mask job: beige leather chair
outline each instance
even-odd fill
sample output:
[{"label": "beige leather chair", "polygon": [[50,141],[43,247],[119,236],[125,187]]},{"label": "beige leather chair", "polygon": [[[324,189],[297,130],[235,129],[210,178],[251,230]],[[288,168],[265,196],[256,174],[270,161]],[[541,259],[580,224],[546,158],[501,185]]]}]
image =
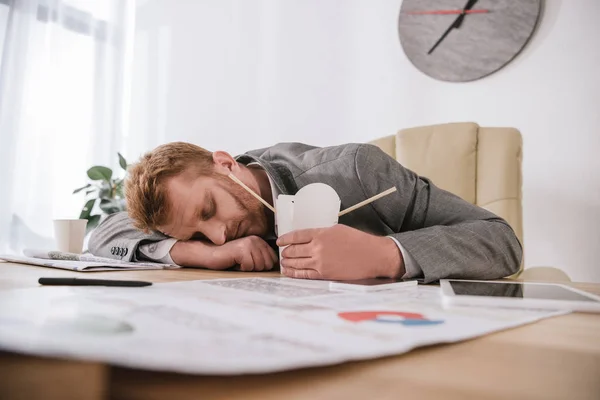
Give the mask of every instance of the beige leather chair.
[{"label": "beige leather chair", "polygon": [[[382,138],[371,142],[393,157],[406,167],[420,175],[431,179],[436,185],[457,195],[469,202],[484,208],[505,219],[513,228],[522,244],[523,242],[522,209],[522,176],[521,172],[522,154],[522,140],[520,132],[513,128],[483,128],[474,123],[451,123],[447,124],[419,127],[401,130],[397,134]],[[512,278],[545,281],[570,281],[569,277],[561,270],[549,267],[539,267],[523,269],[522,262],[521,271]]]}]

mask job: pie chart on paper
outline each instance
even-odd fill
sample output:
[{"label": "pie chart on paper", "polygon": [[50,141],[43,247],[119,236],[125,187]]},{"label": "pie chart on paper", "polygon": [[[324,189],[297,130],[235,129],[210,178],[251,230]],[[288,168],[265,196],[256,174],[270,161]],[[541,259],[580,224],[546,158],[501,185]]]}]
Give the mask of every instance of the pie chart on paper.
[{"label": "pie chart on paper", "polygon": [[359,323],[367,321],[379,323],[394,324],[400,324],[406,326],[425,326],[438,325],[443,323],[443,320],[432,320],[427,318],[421,314],[417,313],[390,311],[357,311],[353,312],[344,312],[338,313],[339,317],[347,321]]}]

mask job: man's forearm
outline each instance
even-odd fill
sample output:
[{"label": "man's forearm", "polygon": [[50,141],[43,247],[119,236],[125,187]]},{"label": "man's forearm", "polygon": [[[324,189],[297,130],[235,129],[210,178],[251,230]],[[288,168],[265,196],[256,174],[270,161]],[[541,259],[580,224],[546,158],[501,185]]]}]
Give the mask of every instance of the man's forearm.
[{"label": "man's forearm", "polygon": [[422,270],[426,282],[430,282],[445,278],[468,279],[498,279],[512,274],[518,271],[522,256],[522,248],[512,229],[503,221],[499,219],[488,221],[469,221],[450,226],[434,226],[393,235],[413,256]]},{"label": "man's forearm", "polygon": [[93,231],[88,244],[88,249],[93,255],[103,257],[119,259],[126,261],[137,261],[136,257],[139,244],[157,242],[169,238],[157,232],[146,234],[134,227],[132,220],[128,217],[127,212],[118,212],[110,215]]},{"label": "man's forearm", "polygon": [[227,268],[228,266],[219,265],[219,261],[215,257],[215,251],[216,245],[202,241],[192,241],[179,241],[174,244],[170,251],[170,255],[175,264],[186,267],[201,267],[213,269],[220,268]]},{"label": "man's forearm", "polygon": [[178,265],[186,267],[199,267],[217,270],[223,270],[238,265],[242,271],[258,271],[269,270],[273,268],[277,261],[277,257],[274,251],[269,244],[259,237],[255,236],[248,236],[224,243],[223,245],[215,245],[209,242],[199,241],[179,241],[171,248],[170,255],[174,262]]}]

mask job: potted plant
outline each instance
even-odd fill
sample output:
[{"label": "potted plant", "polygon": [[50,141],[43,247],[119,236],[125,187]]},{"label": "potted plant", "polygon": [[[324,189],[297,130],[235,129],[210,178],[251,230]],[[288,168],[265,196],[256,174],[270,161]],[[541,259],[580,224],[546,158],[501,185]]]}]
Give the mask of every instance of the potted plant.
[{"label": "potted plant", "polygon": [[[86,201],[78,218],[88,220],[87,227],[87,232],[91,231],[100,223],[103,216],[126,210],[126,203],[124,195],[124,182],[125,176],[121,177],[117,177],[113,176],[113,170],[104,166],[93,166],[87,170],[87,175],[92,182],[89,183],[84,186],[73,191],[73,195],[86,189]],[[127,173],[127,163],[124,157],[118,153],[120,167]],[[101,214],[92,214],[96,205],[101,210]]]}]

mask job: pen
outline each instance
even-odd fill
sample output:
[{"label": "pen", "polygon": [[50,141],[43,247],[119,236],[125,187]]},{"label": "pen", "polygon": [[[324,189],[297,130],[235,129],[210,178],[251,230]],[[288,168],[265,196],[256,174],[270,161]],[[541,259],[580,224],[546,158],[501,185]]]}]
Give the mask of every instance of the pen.
[{"label": "pen", "polygon": [[92,279],[66,278],[60,278],[42,277],[37,281],[42,285],[57,285],[80,286],[103,286],[126,287],[140,287],[152,285],[152,282],[138,281],[114,280]]}]

